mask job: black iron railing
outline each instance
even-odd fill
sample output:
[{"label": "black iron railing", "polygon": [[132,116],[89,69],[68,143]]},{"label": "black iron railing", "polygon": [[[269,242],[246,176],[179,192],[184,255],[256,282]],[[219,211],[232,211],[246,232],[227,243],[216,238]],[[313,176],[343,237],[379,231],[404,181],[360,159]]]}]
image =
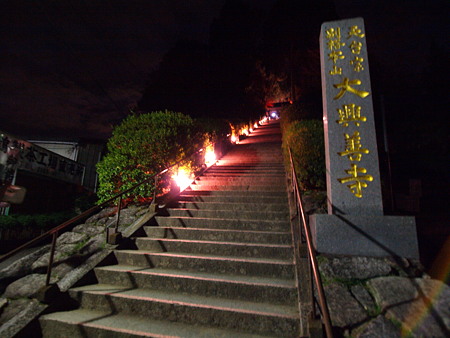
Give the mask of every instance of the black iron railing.
[{"label": "black iron railing", "polygon": [[[315,287],[317,291],[319,310],[322,316],[322,320],[325,330],[326,336],[329,338],[333,337],[331,321],[319,270],[315,249],[314,249],[309,225],[306,220],[298,182],[293,160],[291,150],[289,147],[290,169],[290,174],[293,194],[295,202],[296,212],[298,216],[298,227],[294,227],[294,239],[296,248],[295,253],[299,255],[300,249],[298,248],[306,243],[308,254],[308,258],[312,273],[311,284],[314,280],[314,284],[310,286],[312,290],[315,284]],[[311,315],[315,317],[315,306],[316,302],[312,298],[311,303],[313,307]],[[297,262],[301,261],[299,256],[297,258]],[[311,292],[311,297],[314,297],[314,292]]]},{"label": "black iron railing", "polygon": [[154,175],[149,177],[126,190],[114,196],[100,204],[93,207],[78,215],[55,227],[24,244],[0,257],[0,263],[13,256],[25,249],[29,248],[38,243],[52,236],[52,241],[49,260],[47,268],[46,286],[49,286],[54,257],[56,246],[56,241],[59,233],[80,220],[86,218],[95,212],[112,203],[118,199],[117,216],[114,232],[117,232],[120,219],[120,213],[122,206],[122,198],[127,194],[133,191],[142,185],[154,181],[154,192],[151,204],[154,204],[156,200],[156,193],[158,185],[158,181],[162,175],[188,159],[204,151],[213,144],[209,144],[189,156],[185,157],[174,164]]}]

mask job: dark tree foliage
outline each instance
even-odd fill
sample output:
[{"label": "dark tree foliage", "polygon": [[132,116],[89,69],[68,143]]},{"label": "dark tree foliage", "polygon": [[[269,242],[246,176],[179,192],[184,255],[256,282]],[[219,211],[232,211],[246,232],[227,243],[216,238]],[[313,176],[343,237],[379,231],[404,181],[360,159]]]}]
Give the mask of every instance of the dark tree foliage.
[{"label": "dark tree foliage", "polygon": [[179,42],[165,56],[158,70],[152,74],[139,106],[140,110],[148,110],[167,109],[185,112],[194,117],[222,117],[251,116],[262,112],[262,107],[257,105],[255,100],[247,91],[256,62],[256,46],[262,25],[262,15],[252,10],[241,0],[227,0],[218,18],[212,23],[210,31],[210,40],[208,45],[190,41]]},{"label": "dark tree foliage", "polygon": [[164,57],[158,70],[153,73],[139,105],[141,110],[165,110],[182,111],[193,116],[200,116],[204,115],[208,112],[209,104],[207,97],[207,93],[209,85],[208,68],[208,46],[194,41],[179,41]]},{"label": "dark tree foliage", "polygon": [[311,104],[320,107],[320,74],[319,51],[319,35],[321,24],[326,21],[335,20],[337,16],[333,1],[327,0],[307,1],[307,2],[292,0],[278,0],[274,5],[266,22],[264,29],[260,51],[261,59],[267,73],[275,75],[280,81],[279,86],[284,89],[285,95],[294,100],[309,100]]},{"label": "dark tree foliage", "polygon": [[323,21],[335,19],[333,0],[322,0],[303,2],[295,0],[277,0],[269,13],[262,13],[250,7],[242,0],[227,0],[218,17],[211,23],[209,45],[189,41],[179,42],[165,56],[158,70],[153,73],[139,105],[141,110],[154,110],[167,109],[185,112],[194,117],[215,117],[230,118],[234,117],[251,118],[258,116],[263,112],[265,103],[272,98],[283,99],[289,98],[308,100],[317,106],[315,110],[320,110],[320,73],[318,41],[320,26]]}]

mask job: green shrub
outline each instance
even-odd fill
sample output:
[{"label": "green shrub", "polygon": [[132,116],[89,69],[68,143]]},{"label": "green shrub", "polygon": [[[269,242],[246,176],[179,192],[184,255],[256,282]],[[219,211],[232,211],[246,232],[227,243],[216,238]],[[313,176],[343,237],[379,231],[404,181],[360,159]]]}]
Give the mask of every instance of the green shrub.
[{"label": "green shrub", "polygon": [[288,155],[288,147],[291,148],[294,163],[297,173],[297,177],[302,189],[317,189],[322,190],[326,188],[325,181],[325,163],[324,148],[323,125],[321,120],[303,120],[301,121],[293,121],[286,126],[283,135],[283,146],[286,157]]},{"label": "green shrub", "polygon": [[13,215],[13,217],[17,220],[18,224],[19,225],[23,227],[32,227],[36,225],[35,217],[32,216],[34,215],[24,215],[18,214],[20,215]]},{"label": "green shrub", "polygon": [[[160,111],[138,115],[130,115],[121,124],[114,128],[112,137],[107,141],[108,154],[97,164],[97,171],[99,176],[98,203],[102,203],[119,193],[156,174],[181,160],[201,147],[205,141],[205,135],[196,130],[194,122],[189,116],[179,113],[168,111]],[[153,181],[136,189],[125,196],[133,200],[152,196],[154,190]]]},{"label": "green shrub", "polygon": [[230,134],[231,130],[230,123],[223,119],[200,118],[198,119],[194,120],[197,132],[201,134],[207,135],[208,141],[211,142],[217,142],[226,139],[228,134]]},{"label": "green shrub", "polygon": [[317,113],[313,112],[311,107],[308,108],[303,101],[301,102],[294,102],[293,104],[285,106],[281,111],[281,127],[283,131],[294,121],[318,119],[316,118]]},{"label": "green shrub", "polygon": [[47,230],[59,225],[73,217],[76,215],[72,212],[56,212],[54,213],[29,215],[25,214],[1,215],[0,218],[0,229],[17,228],[37,228]]},{"label": "green shrub", "polygon": [[14,218],[10,216],[4,215],[0,215],[0,229],[8,229],[16,227],[19,225],[18,221]]}]

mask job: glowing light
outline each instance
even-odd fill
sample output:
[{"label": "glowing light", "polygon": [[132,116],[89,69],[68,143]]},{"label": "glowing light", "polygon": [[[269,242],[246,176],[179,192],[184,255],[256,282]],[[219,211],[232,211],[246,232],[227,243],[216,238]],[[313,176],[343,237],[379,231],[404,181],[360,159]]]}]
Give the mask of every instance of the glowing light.
[{"label": "glowing light", "polygon": [[248,136],[249,134],[249,132],[247,128],[241,130],[241,135],[245,135]]},{"label": "glowing light", "polygon": [[188,170],[184,168],[179,168],[177,172],[173,176],[172,174],[172,178],[180,189],[180,191],[182,191],[188,187],[192,182],[193,181],[192,176]]},{"label": "glowing light", "polygon": [[237,137],[234,135],[231,136],[231,141],[232,143],[236,143],[237,141]]},{"label": "glowing light", "polygon": [[208,147],[210,148],[206,149],[205,158],[205,164],[207,165],[211,165],[216,162],[216,156],[213,148],[212,147]]},{"label": "glowing light", "polygon": [[253,132],[253,128],[250,128],[249,132],[250,131],[251,134]]},{"label": "glowing light", "polygon": [[255,129],[258,128],[258,123],[256,122],[255,121],[254,126]]},{"label": "glowing light", "polygon": [[277,116],[276,112],[272,112],[271,115],[272,118],[276,118]]}]

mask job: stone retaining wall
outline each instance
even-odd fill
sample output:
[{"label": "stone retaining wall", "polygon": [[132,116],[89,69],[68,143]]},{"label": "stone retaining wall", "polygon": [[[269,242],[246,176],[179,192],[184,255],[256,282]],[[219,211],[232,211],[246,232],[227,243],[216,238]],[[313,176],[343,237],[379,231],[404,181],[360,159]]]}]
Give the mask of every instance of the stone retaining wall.
[{"label": "stone retaining wall", "polygon": [[[36,299],[42,297],[42,290],[45,285],[47,267],[50,253],[50,245],[35,248],[31,252],[0,269],[0,323],[0,337],[12,337],[18,333],[43,311],[48,307]],[[102,209],[103,210],[87,219],[85,223],[77,225],[73,229],[60,235],[57,240],[51,279],[52,284],[56,283],[59,292],[65,292],[104,259],[116,247],[106,244],[106,237],[105,228],[116,226],[116,207]],[[126,232],[131,228],[138,227],[153,214],[148,206],[131,206],[121,210],[119,227],[119,231]]]}]

